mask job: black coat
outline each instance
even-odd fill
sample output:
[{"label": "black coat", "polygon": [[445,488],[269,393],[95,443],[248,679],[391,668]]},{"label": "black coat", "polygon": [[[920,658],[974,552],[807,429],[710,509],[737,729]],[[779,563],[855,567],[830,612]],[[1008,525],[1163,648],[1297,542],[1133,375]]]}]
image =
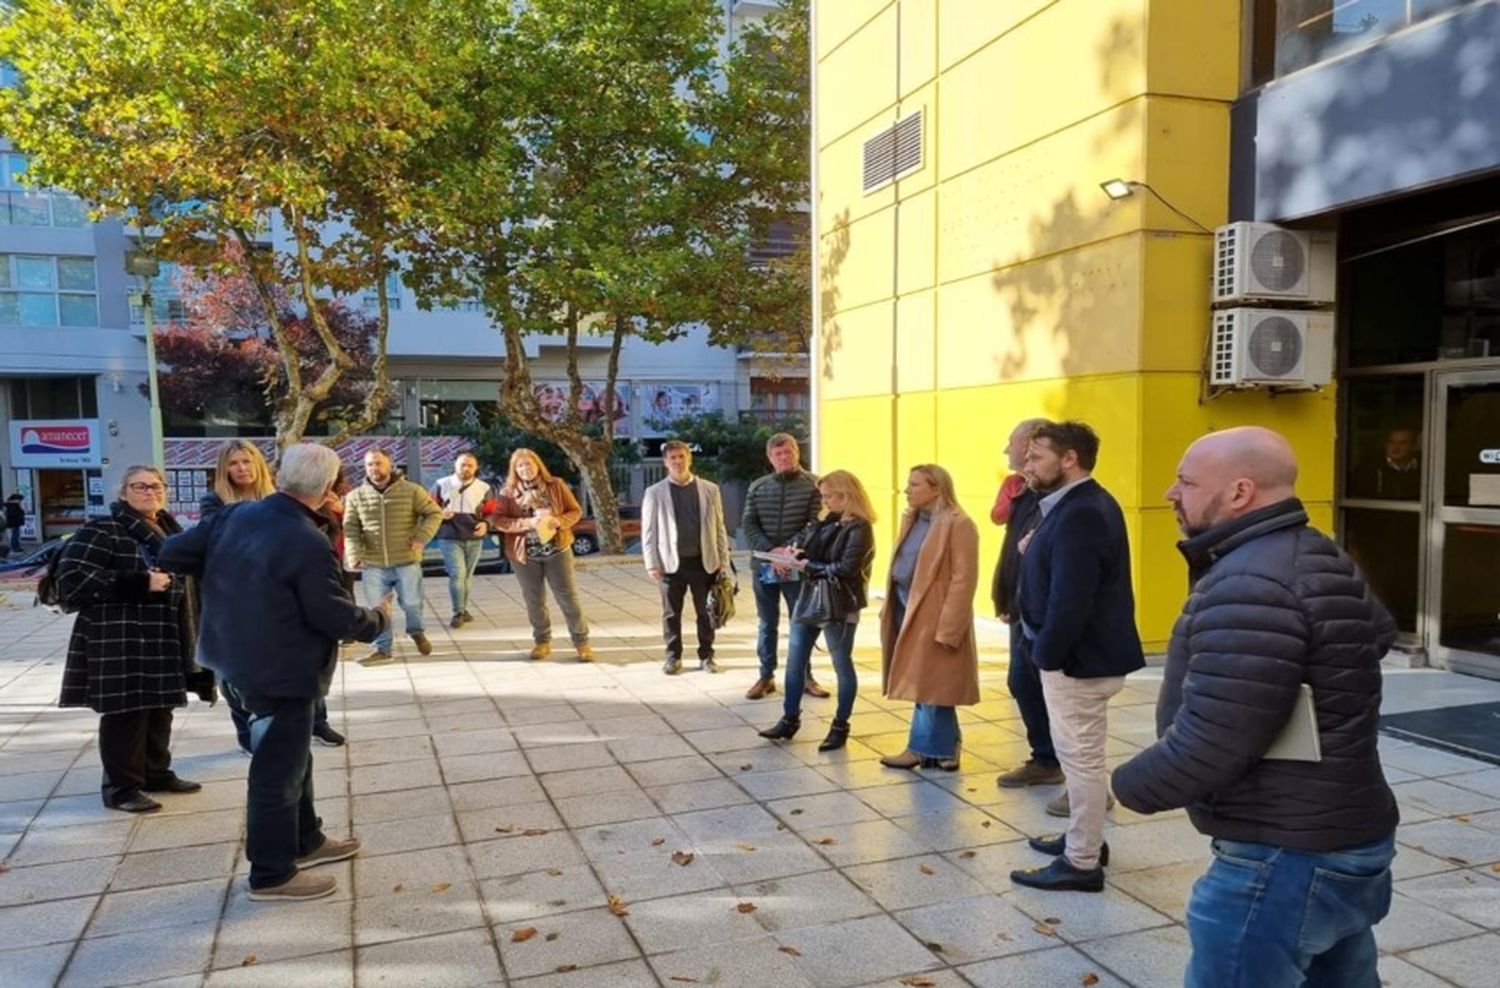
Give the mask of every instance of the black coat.
[{"label": "black coat", "polygon": [[[175,580],[169,590],[150,593],[148,573],[163,544],[163,537],[122,501],[111,506],[111,516],[88,521],[63,545],[56,575],[61,604],[76,611],[62,682],[60,706],[87,707],[103,714],[185,706],[190,679],[198,671],[192,663],[195,629],[190,592],[184,580]],[[161,511],[157,522],[167,534],[182,531],[173,516]],[[204,688],[195,679],[194,690]]]},{"label": "black coat", "polygon": [[849,596],[837,603],[850,610],[834,615],[840,619],[862,610],[867,604],[867,593],[875,551],[873,529],[869,522],[858,518],[841,525],[839,515],[832,515],[810,525],[794,538],[793,544],[802,548],[807,565],[805,572],[809,582],[836,576]]},{"label": "black coat", "polygon": [[1020,619],[1010,604],[1016,599],[1022,556],[1017,547],[1021,537],[1031,525],[1039,509],[1037,495],[1027,487],[1012,500],[1001,552],[992,580],[991,598],[995,608],[996,617],[1007,613],[1012,623]]},{"label": "black coat", "polygon": [[339,640],[371,641],[388,625],[385,613],[356,606],[343,587],[340,568],[315,512],[279,492],[262,500],[229,505],[193,529],[168,539],[161,554],[161,568],[199,576],[203,611],[198,660],[234,686],[250,693],[279,698],[310,698],[326,694],[335,667]]},{"label": "black coat", "polygon": [[[1287,499],[1180,543],[1193,579],[1190,595],[1173,631],[1157,713],[1158,741],[1114,771],[1113,788],[1122,804],[1146,814],[1186,806],[1196,829],[1211,836],[1325,852],[1367,843],[1391,834],[1399,820],[1395,800],[1385,781],[1376,748],[1381,695],[1381,660],[1395,636],[1394,624],[1345,553],[1312,528],[1299,500]],[[1287,722],[1303,682],[1313,687],[1323,759],[1319,763],[1262,759]]]},{"label": "black coat", "polygon": [[1125,676],[1145,666],[1143,652],[1135,622],[1129,546],[1123,514],[1115,499],[1091,478],[1070,489],[1036,527],[1021,563],[1019,610],[1025,627],[1036,637],[1028,637],[1030,658],[1041,671],[1060,671],[1077,679]]}]

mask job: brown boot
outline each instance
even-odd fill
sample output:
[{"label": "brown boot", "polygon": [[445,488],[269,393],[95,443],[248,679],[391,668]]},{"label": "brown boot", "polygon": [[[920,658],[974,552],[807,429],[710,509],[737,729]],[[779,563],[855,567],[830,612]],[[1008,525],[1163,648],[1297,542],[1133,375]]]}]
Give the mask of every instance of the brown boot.
[{"label": "brown boot", "polygon": [[529,654],[529,658],[534,661],[538,661],[543,660],[549,657],[551,653],[550,643],[543,642],[535,644]]},{"label": "brown boot", "polygon": [[[1070,800],[1066,791],[1046,804],[1046,812],[1050,815],[1062,818],[1067,818],[1071,816]],[[1116,803],[1112,793],[1107,793],[1106,804],[1106,811],[1113,808]]]},{"label": "brown boot", "polygon": [[426,656],[431,655],[433,648],[431,642],[423,632],[412,633],[411,638],[421,655]]},{"label": "brown boot", "polygon": [[1049,768],[1038,763],[1034,760],[1029,760],[1020,766],[1000,775],[997,779],[997,784],[1004,788],[1019,788],[1037,785],[1049,785],[1065,783],[1065,776],[1060,767]]},{"label": "brown boot", "polygon": [[887,767],[906,769],[914,769],[922,763],[922,757],[909,750],[905,750],[897,755],[882,756],[879,760],[881,764]]},{"label": "brown boot", "polygon": [[828,698],[830,695],[829,691],[823,687],[814,680],[810,678],[805,681],[804,688],[805,694],[816,698]]},{"label": "brown boot", "polygon": [[595,657],[593,649],[589,644],[585,643],[576,647],[576,651],[577,657],[580,662],[593,662]]},{"label": "brown boot", "polygon": [[757,700],[776,692],[776,685],[773,677],[760,677],[745,694],[746,699]]}]

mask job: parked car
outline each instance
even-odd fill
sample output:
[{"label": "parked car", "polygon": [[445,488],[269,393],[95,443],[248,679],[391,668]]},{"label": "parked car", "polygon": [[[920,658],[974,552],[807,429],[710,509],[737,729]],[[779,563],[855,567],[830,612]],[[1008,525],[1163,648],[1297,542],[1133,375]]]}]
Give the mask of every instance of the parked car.
[{"label": "parked car", "polygon": [[13,590],[34,590],[36,583],[45,572],[48,564],[54,554],[60,551],[69,536],[63,536],[43,543],[22,554],[12,556],[0,562],[0,589]]},{"label": "parked car", "polygon": [[[506,574],[512,571],[511,565],[496,537],[492,534],[485,536],[476,573],[481,574],[493,573]],[[424,575],[445,575],[444,563],[437,539],[427,545],[422,558],[422,570]]]},{"label": "parked car", "polygon": [[[588,517],[581,520],[573,529],[575,538],[572,548],[575,556],[591,555],[600,551],[601,543],[597,522],[594,517]],[[638,552],[641,530],[641,508],[637,505],[619,505],[622,538],[627,552]]]}]

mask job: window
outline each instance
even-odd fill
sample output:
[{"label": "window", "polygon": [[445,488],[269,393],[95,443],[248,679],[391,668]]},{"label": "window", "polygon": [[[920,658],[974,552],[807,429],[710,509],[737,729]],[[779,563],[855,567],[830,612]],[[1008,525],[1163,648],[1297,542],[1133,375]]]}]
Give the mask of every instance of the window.
[{"label": "window", "polygon": [[94,258],[39,255],[0,255],[0,324],[32,326],[96,326],[98,322],[95,265]]},{"label": "window", "polygon": [[[389,309],[395,311],[401,309],[401,290],[402,286],[399,272],[392,272],[387,275],[386,284],[386,292]],[[362,307],[368,311],[377,311],[379,307],[379,292],[372,286],[363,293],[361,300]]]},{"label": "window", "polygon": [[[159,270],[157,275],[150,279],[149,288],[152,298],[152,315],[155,323],[182,323],[187,321],[188,313],[186,304],[181,297],[182,268],[179,264],[168,261],[159,261]],[[144,312],[139,300],[133,295],[130,311],[131,325],[142,325],[144,321]],[[132,292],[139,282],[137,278],[132,278]]]},{"label": "window", "polygon": [[1253,29],[1252,83],[1257,85],[1336,56],[1417,23],[1468,4],[1475,0],[1254,0]]},{"label": "window", "polygon": [[25,183],[28,161],[25,155],[14,152],[2,152],[0,156],[0,225],[31,226],[82,227],[88,223],[87,209],[82,200],[65,193],[28,188]]},{"label": "window", "polygon": [[52,419],[94,418],[98,415],[95,378],[90,377],[42,377],[17,379],[12,382],[12,416],[17,419],[45,420]]}]

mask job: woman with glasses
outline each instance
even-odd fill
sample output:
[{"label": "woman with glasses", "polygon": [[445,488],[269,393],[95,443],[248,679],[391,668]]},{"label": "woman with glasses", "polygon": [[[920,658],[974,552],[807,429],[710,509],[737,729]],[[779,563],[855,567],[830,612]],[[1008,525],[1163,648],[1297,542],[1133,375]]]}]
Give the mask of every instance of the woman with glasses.
[{"label": "woman with glasses", "polygon": [[196,618],[187,581],[156,569],[155,561],[165,538],[182,530],[165,508],[166,486],[163,473],[154,466],[127,467],[120,500],[111,505],[109,516],[87,521],[62,548],[56,576],[59,600],[66,610],[77,611],[64,670],[60,706],[90,708],[100,714],[99,749],[103,768],[102,795],[105,806],[131,813],[153,812],[162,806],[147,793],[191,793],[201,789],[200,784],[180,778],[171,770],[170,739],[174,708],[184,706],[189,687],[207,701],[213,697],[213,680],[192,664],[196,638]]},{"label": "woman with glasses", "polygon": [[788,740],[800,729],[800,711],[811,650],[821,627],[837,677],[836,711],[828,733],[818,748],[821,753],[845,747],[850,729],[850,718],[858,686],[852,651],[861,611],[866,605],[866,594],[875,553],[873,527],[876,516],[864,487],[853,473],[836,469],[818,482],[824,514],[793,539],[781,568],[800,570],[806,578],[801,593],[808,596],[818,592],[820,582],[828,596],[831,608],[816,624],[797,619],[804,605],[800,597],[789,632],[783,715],[775,726],[758,733],[769,740]]},{"label": "woman with glasses", "polygon": [[[200,519],[206,521],[227,505],[263,499],[275,491],[273,473],[261,450],[254,443],[241,439],[226,441],[219,449],[212,488],[200,499]],[[343,555],[343,535],[342,530],[343,504],[340,497],[331,494],[320,513],[321,525],[329,537],[332,548],[342,563]],[[332,747],[342,746],[347,739],[329,723],[326,700],[320,696],[316,704],[313,736],[321,743]],[[238,706],[232,698],[226,697],[239,748],[247,755],[251,754],[249,714]],[[345,585],[352,598],[352,581],[346,573]]]},{"label": "woman with glasses", "polygon": [[958,504],[952,477],[943,467],[928,463],[911,469],[905,491],[908,503],[893,554],[881,624],[882,660],[885,697],[915,702],[907,747],[903,752],[879,759],[887,767],[911,769],[921,766],[953,771],[959,769],[961,738],[956,707],[980,702],[973,606],[978,577],[978,528]]}]

